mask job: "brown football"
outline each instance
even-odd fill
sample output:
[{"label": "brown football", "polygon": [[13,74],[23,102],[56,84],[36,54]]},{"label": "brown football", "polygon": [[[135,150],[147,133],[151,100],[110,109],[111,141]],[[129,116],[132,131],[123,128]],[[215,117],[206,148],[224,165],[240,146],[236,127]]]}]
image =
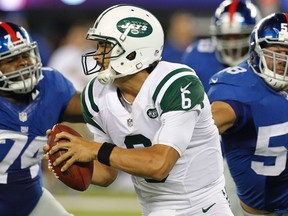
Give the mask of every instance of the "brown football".
[{"label": "brown football", "polygon": [[[63,172],[60,170],[63,164],[57,165],[59,166],[54,166],[52,165],[55,160],[62,154],[66,152],[66,150],[61,150],[51,155],[49,153],[49,159],[54,172],[63,183],[71,188],[72,188],[79,191],[85,191],[89,186],[90,185],[93,173],[93,161],[89,162],[82,163],[78,162],[72,165],[67,171]],[[54,145],[58,144],[54,142],[55,136],[56,134],[64,131],[74,135],[77,136],[81,137],[81,135],[73,129],[65,125],[61,124],[56,124],[52,129],[52,131],[49,136],[48,139],[48,144],[51,149]],[[66,142],[68,141],[64,139],[57,141],[60,142]]]}]

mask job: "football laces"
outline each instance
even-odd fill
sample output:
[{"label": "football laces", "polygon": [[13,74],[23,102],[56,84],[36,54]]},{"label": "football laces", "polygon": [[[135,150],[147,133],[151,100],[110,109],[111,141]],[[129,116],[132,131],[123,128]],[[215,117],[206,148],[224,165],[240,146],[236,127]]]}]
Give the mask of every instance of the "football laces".
[{"label": "football laces", "polygon": [[59,177],[54,170],[50,160],[48,160],[48,168],[54,175],[58,180],[59,178]]}]

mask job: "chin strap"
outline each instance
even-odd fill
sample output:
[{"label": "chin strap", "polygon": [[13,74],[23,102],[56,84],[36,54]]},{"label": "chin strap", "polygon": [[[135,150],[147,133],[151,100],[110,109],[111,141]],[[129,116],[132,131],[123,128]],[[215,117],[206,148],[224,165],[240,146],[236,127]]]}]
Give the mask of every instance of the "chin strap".
[{"label": "chin strap", "polygon": [[18,94],[25,94],[31,92],[33,90],[37,83],[37,78],[36,80],[35,76],[32,76],[32,77],[25,80],[18,81],[14,82],[9,81],[8,84],[10,89],[12,89],[12,91]]},{"label": "chin strap", "polygon": [[98,73],[97,77],[98,81],[102,84],[107,84],[113,82],[113,80],[111,78],[111,71],[109,68],[103,71]]}]

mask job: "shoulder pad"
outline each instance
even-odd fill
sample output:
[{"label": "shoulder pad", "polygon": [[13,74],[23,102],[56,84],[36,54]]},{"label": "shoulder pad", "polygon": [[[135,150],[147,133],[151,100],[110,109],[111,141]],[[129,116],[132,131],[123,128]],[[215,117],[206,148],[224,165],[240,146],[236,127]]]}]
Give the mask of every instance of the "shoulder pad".
[{"label": "shoulder pad", "polygon": [[219,83],[236,86],[240,87],[244,87],[255,86],[258,82],[258,77],[255,77],[255,75],[253,71],[248,65],[249,64],[242,64],[235,66],[226,68],[220,71],[211,77],[209,84],[212,85]]},{"label": "shoulder pad", "polygon": [[209,98],[211,102],[217,100],[235,100],[248,103],[254,101],[258,100],[265,96],[265,92],[267,92],[267,88],[261,80],[261,78],[257,76],[249,66],[245,63],[246,64],[241,64],[237,66],[227,68],[219,72],[212,76],[209,83],[210,87],[208,94]]}]

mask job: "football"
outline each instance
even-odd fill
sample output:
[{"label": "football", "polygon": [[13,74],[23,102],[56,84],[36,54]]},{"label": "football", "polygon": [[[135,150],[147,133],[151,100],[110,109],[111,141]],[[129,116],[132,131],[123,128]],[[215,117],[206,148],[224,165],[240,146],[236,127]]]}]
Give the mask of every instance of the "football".
[{"label": "football", "polygon": [[[52,155],[48,154],[50,167],[53,171],[57,178],[61,181],[66,185],[73,189],[80,191],[85,191],[89,186],[90,185],[93,173],[93,161],[89,162],[81,163],[79,162],[75,163],[71,166],[70,166],[68,170],[64,172],[61,172],[61,168],[65,162],[57,166],[53,166],[53,162],[62,154],[66,152],[66,150],[60,150]],[[80,136],[81,138],[81,135],[73,129],[68,126],[61,124],[57,124],[55,125],[54,125],[50,134],[49,135],[48,140],[48,144],[50,148],[51,148],[58,143],[54,141],[56,134],[61,132],[63,131],[67,132],[76,136]],[[67,141],[68,140],[62,139],[57,142],[67,142]]]}]

